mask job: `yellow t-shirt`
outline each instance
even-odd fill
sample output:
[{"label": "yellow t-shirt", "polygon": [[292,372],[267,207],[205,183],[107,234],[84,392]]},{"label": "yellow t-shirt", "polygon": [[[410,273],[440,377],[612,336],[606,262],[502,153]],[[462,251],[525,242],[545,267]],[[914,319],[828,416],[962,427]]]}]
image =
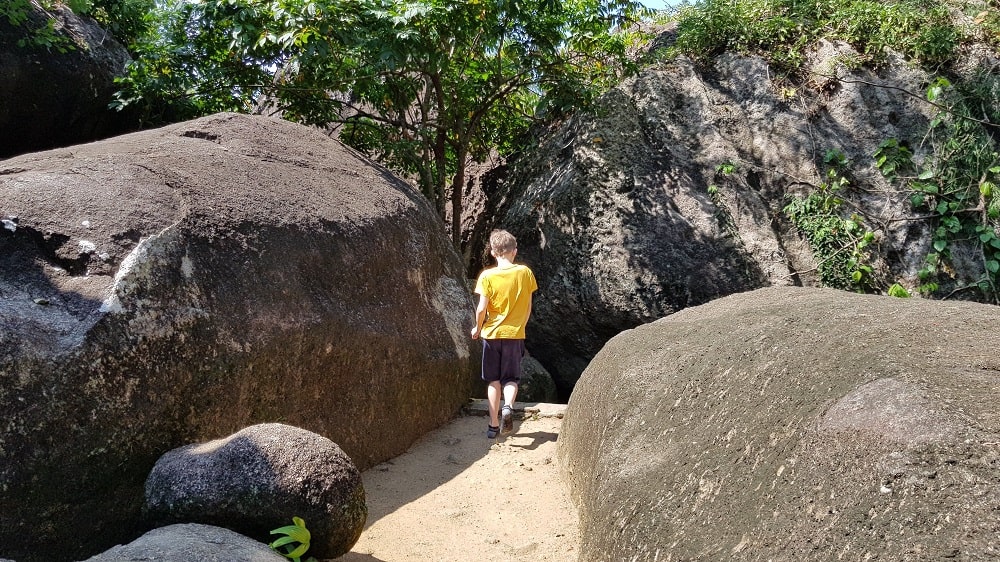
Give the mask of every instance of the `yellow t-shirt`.
[{"label": "yellow t-shirt", "polygon": [[527,266],[520,264],[512,264],[505,267],[498,266],[484,270],[477,279],[475,293],[486,297],[488,302],[486,318],[481,331],[481,337],[488,339],[525,339],[525,329],[531,310],[531,297],[533,292],[537,290],[537,284],[533,273]]}]

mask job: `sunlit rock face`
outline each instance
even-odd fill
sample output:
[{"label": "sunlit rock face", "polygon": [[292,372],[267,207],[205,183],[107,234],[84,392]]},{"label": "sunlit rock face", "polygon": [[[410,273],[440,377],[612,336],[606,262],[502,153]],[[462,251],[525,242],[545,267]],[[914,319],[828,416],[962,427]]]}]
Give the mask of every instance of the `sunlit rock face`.
[{"label": "sunlit rock face", "polygon": [[[882,176],[873,155],[888,138],[911,148],[916,162],[928,156],[925,135],[937,109],[921,98],[931,75],[892,55],[877,70],[844,66],[856,54],[848,45],[823,42],[807,55],[803,81],[782,80],[765,59],[725,53],[701,65],[683,57],[650,66],[603,96],[593,112],[580,112],[536,136],[536,144],[492,176],[484,176],[478,205],[489,213],[490,225],[509,229],[519,240],[519,259],[533,268],[540,283],[527,342],[529,352],[551,373],[565,399],[583,370],[608,339],[625,330],[722,296],[767,286],[817,286],[822,260],[783,211],[792,199],[831,186],[830,169],[839,166],[847,184],[838,184],[844,217],[857,212],[874,234],[868,248],[872,276],[886,287],[897,282],[916,295],[927,254],[933,251],[934,222],[921,219],[903,188]],[[953,298],[974,299],[985,268],[975,235],[949,245],[954,269],[940,279],[942,296],[957,290]],[[482,248],[488,228],[469,231],[471,245]],[[970,68],[991,68],[995,61],[970,59],[961,63]],[[660,39],[669,43],[669,30]]]},{"label": "sunlit rock face", "polygon": [[560,466],[580,511],[581,561],[632,560],[797,560],[821,562],[838,559],[933,560],[988,560],[997,554],[1000,421],[997,348],[1000,344],[1000,320],[993,305],[862,295],[829,289],[779,287],[728,296],[622,333],[609,341],[584,372],[568,404],[559,439]]}]

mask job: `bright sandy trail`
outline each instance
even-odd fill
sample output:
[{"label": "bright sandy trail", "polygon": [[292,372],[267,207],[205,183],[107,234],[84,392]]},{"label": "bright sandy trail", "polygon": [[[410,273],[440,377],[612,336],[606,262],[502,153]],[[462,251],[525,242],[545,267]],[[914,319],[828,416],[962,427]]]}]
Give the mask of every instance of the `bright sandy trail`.
[{"label": "bright sandy trail", "polygon": [[337,562],[386,562],[409,561],[436,562],[573,562],[578,558],[578,515],[560,475],[555,450],[562,419],[543,410],[542,414],[515,421],[515,433],[498,443],[485,437],[486,418],[474,415],[460,417],[424,437],[403,455],[369,469],[363,475],[369,511],[367,527],[351,552],[339,558]]}]

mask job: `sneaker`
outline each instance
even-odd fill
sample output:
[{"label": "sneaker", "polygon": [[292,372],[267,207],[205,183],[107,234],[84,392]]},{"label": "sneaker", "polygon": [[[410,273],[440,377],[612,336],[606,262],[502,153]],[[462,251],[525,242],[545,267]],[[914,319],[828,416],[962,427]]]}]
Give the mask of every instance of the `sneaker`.
[{"label": "sneaker", "polygon": [[511,406],[505,405],[502,410],[501,423],[504,433],[510,433],[513,429],[513,410]]},{"label": "sneaker", "polygon": [[496,438],[500,431],[500,426],[494,426],[488,425],[487,436],[488,438],[492,439]]}]

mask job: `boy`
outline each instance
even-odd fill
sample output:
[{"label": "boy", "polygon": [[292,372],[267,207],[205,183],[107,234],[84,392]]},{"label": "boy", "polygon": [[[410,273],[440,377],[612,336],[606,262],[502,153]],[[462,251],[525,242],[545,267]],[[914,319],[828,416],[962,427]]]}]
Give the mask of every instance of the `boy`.
[{"label": "boy", "polygon": [[[533,273],[527,266],[513,263],[517,251],[516,238],[505,230],[494,230],[490,236],[490,253],[496,259],[497,265],[482,272],[477,279],[475,293],[480,296],[475,315],[475,326],[470,333],[473,339],[483,337],[482,377],[488,384],[488,401],[490,418],[487,434],[487,438],[495,438],[503,427],[504,434],[513,430],[513,407],[521,374],[520,364],[525,352],[525,327],[531,312],[532,294],[538,287]],[[505,403],[498,419],[501,391]]]}]

